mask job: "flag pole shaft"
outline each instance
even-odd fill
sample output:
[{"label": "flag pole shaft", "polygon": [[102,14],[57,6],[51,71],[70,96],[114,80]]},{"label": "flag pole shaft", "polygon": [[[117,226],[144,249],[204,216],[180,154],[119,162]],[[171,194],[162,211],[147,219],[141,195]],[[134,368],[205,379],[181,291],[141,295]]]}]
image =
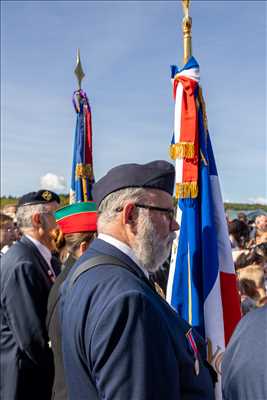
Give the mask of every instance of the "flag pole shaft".
[{"label": "flag pole shaft", "polygon": [[189,10],[190,0],[181,0],[182,2],[183,11],[184,15],[182,25],[183,34],[184,52],[184,64],[186,64],[189,59],[192,55],[192,38],[191,33],[192,23],[192,19],[189,15]]}]

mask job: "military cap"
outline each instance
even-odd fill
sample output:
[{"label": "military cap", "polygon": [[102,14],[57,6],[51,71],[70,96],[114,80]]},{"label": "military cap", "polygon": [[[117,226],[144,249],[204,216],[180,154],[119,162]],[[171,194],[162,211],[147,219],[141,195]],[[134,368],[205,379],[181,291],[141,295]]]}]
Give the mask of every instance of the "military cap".
[{"label": "military cap", "polygon": [[76,203],[69,205],[57,210],[54,214],[56,221],[60,228],[62,232],[66,234],[70,233],[85,232],[95,232],[97,229],[96,223],[97,221],[97,212],[96,203],[89,201],[91,202],[86,202]]},{"label": "military cap", "polygon": [[40,190],[36,192],[30,192],[22,196],[18,201],[18,207],[29,205],[42,204],[46,204],[55,201],[60,204],[60,200],[59,196],[55,193],[51,191],[47,190]]},{"label": "military cap", "polygon": [[112,193],[124,188],[134,187],[139,188],[148,188],[159,189],[167,192],[171,195],[173,194],[175,174],[174,166],[169,162],[162,160],[158,160],[144,164],[124,164],[113,168],[93,186],[93,198],[96,203],[97,208],[105,197]]}]

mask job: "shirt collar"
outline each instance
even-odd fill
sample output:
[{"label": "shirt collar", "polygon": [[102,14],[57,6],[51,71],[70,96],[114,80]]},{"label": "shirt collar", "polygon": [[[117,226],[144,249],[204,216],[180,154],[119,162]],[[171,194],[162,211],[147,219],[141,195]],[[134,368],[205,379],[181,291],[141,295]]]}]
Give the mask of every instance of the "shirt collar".
[{"label": "shirt collar", "polygon": [[25,235],[37,248],[48,264],[51,268],[51,261],[52,255],[49,249],[45,246],[39,241],[35,239],[28,235]]},{"label": "shirt collar", "polygon": [[98,234],[98,239],[100,239],[112,245],[117,248],[133,260],[133,261],[142,271],[149,280],[149,274],[147,270],[140,264],[140,262],[135,255],[132,249],[126,244],[115,238],[111,236],[106,234],[102,233]]},{"label": "shirt collar", "polygon": [[3,254],[4,254],[9,250],[10,246],[6,245],[2,247],[1,252]]}]

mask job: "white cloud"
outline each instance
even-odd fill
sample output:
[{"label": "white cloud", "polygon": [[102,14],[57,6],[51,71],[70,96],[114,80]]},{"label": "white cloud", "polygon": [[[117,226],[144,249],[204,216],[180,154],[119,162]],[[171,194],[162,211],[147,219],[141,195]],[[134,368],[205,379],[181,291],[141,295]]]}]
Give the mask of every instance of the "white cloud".
[{"label": "white cloud", "polygon": [[255,198],[249,198],[248,201],[250,203],[256,204],[267,205],[267,198],[262,197],[259,197]]},{"label": "white cloud", "polygon": [[41,189],[47,189],[57,191],[62,191],[66,189],[66,185],[65,178],[62,176],[58,176],[55,174],[51,173],[47,173],[47,174],[41,177],[40,179],[40,183]]}]

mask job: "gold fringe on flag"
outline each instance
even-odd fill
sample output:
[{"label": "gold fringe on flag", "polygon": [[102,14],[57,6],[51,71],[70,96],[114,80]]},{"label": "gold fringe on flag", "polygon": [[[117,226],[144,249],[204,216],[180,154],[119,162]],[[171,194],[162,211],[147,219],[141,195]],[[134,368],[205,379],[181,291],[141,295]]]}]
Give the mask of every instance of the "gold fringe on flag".
[{"label": "gold fringe on flag", "polygon": [[174,159],[181,158],[194,158],[195,154],[194,143],[190,142],[178,142],[180,143],[172,144],[171,145],[169,149],[169,152],[171,159],[176,160]]},{"label": "gold fringe on flag", "polygon": [[82,185],[84,201],[86,202],[88,201],[87,190],[87,178],[92,179],[93,175],[92,166],[91,164],[87,164],[77,163],[75,172],[76,178],[76,179],[80,179],[79,178],[82,180]]},{"label": "gold fringe on flag", "polygon": [[92,166],[91,164],[87,164],[77,163],[75,172],[76,178],[84,178],[88,177],[88,178],[92,179],[93,175]]},{"label": "gold fringe on flag", "polygon": [[176,186],[176,199],[185,198],[196,198],[198,195],[198,187],[197,182],[185,182],[183,183],[177,183]]}]

